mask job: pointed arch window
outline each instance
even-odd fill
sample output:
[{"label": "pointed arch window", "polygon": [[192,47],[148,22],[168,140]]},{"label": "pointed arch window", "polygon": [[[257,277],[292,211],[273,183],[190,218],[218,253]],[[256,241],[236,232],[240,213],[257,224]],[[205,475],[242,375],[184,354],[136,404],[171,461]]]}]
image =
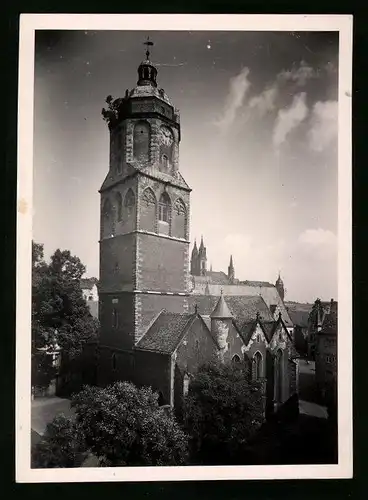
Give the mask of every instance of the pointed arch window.
[{"label": "pointed arch window", "polygon": [[122,220],[122,197],[119,191],[116,195],[117,213],[117,218],[119,222]]},{"label": "pointed arch window", "polygon": [[236,365],[240,364],[241,360],[239,356],[236,353],[232,358],[232,364]]},{"label": "pointed arch window", "polygon": [[158,217],[160,221],[164,222],[169,223],[170,217],[170,212],[171,204],[170,199],[167,193],[165,191],[161,196],[159,202],[159,212]]},{"label": "pointed arch window", "polygon": [[187,396],[189,390],[190,378],[188,374],[186,372],[183,379],[183,395],[184,397]]},{"label": "pointed arch window", "polygon": [[133,211],[135,204],[135,195],[132,189],[129,189],[125,197],[124,204],[126,211],[127,215],[130,216],[133,212]]},{"label": "pointed arch window", "polygon": [[253,379],[256,380],[260,380],[263,376],[263,358],[262,354],[258,351],[254,354],[253,359]]},{"label": "pointed arch window", "polygon": [[109,198],[107,198],[104,203],[103,205],[102,214],[102,227],[103,231],[102,232],[104,237],[110,237],[115,235],[115,229],[114,210]]},{"label": "pointed arch window", "polygon": [[150,137],[151,133],[150,124],[145,121],[140,121],[135,124],[133,134],[133,145],[134,159],[142,161],[148,161],[149,157]]},{"label": "pointed arch window", "polygon": [[168,157],[165,153],[163,156],[162,154],[162,164],[164,171],[167,171],[168,167]]}]

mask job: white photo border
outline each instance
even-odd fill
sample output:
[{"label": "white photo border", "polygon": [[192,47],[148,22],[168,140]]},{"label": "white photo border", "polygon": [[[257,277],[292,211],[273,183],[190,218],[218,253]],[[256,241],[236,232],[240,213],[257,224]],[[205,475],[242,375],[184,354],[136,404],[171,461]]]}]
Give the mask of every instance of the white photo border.
[{"label": "white photo border", "polygon": [[[349,15],[254,15],[128,14],[20,14],[19,62],[18,133],[17,233],[16,352],[16,481],[24,483],[43,482],[157,481],[197,480],[294,479],[322,479],[351,478],[353,473],[352,426],[352,145],[351,141],[352,53],[352,31],[353,17]],[[139,467],[51,469],[32,469],[30,461],[31,438],[31,256],[33,201],[33,140],[35,32],[41,30],[140,30],[151,31],[290,31],[339,31],[338,152],[338,300],[339,306],[338,329],[338,464],[326,465],[302,465]]]}]

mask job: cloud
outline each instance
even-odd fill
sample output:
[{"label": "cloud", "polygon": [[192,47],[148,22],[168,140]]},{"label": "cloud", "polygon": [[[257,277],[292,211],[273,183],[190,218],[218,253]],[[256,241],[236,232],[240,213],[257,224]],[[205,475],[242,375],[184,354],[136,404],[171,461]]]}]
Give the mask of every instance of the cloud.
[{"label": "cloud", "polygon": [[250,86],[250,83],[248,79],[249,69],[244,67],[239,74],[231,78],[229,84],[229,91],[225,101],[224,112],[223,116],[220,120],[215,123],[224,133],[229,128],[234,121],[238,110],[243,104],[244,99],[247,92]]},{"label": "cloud", "polygon": [[336,296],[337,282],[337,237],[332,231],[321,228],[309,228],[300,233],[296,238],[283,239],[283,237],[270,238],[266,240],[253,237],[248,233],[236,232],[227,234],[224,238],[214,238],[211,243],[206,241],[209,261],[213,263],[213,270],[227,272],[230,255],[232,253],[235,269],[235,276],[241,280],[262,280],[275,283],[279,269],[288,292],[287,297],[291,300],[309,301],[313,300],[318,296],[325,298]]},{"label": "cloud", "polygon": [[301,233],[298,239],[298,242],[304,245],[314,248],[325,246],[333,247],[336,246],[336,236],[333,232],[329,230],[325,230],[321,228],[316,229],[308,229]]},{"label": "cloud", "polygon": [[288,136],[308,115],[308,109],[306,103],[306,95],[304,92],[295,96],[291,104],[288,108],[279,110],[275,123],[273,133],[273,145],[277,148],[283,144]]},{"label": "cloud", "polygon": [[313,106],[309,131],[308,135],[310,147],[315,151],[320,152],[326,149],[334,141],[337,136],[338,124],[338,108],[337,101],[327,101],[323,102],[318,102]]},{"label": "cloud", "polygon": [[268,88],[261,93],[257,96],[253,97],[249,102],[249,107],[252,109],[257,109],[261,117],[274,110],[277,105],[275,105],[279,90],[277,86],[273,86]]},{"label": "cloud", "polygon": [[305,85],[310,79],[319,77],[319,73],[303,61],[301,61],[299,67],[295,67],[290,70],[283,70],[277,75],[274,82],[258,95],[250,99],[248,104],[250,109],[257,110],[260,116],[262,117],[271,112],[277,108],[277,101],[283,89],[289,81],[297,86],[301,87]]},{"label": "cloud", "polygon": [[295,67],[290,70],[284,70],[280,72],[277,76],[277,80],[282,83],[290,81],[295,83],[298,86],[304,86],[310,79],[318,77],[318,72],[315,70],[304,61],[301,62],[299,67]]}]

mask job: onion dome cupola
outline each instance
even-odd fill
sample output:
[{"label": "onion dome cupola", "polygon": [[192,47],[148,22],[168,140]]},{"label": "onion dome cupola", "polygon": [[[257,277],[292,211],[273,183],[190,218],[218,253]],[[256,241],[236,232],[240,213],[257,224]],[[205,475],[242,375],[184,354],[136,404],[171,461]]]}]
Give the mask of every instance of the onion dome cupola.
[{"label": "onion dome cupola", "polygon": [[148,36],[147,41],[143,43],[147,46],[146,55],[146,60],[142,61],[138,68],[138,78],[137,85],[140,86],[153,85],[151,86],[157,87],[157,80],[156,82],[157,74],[157,69],[154,64],[150,60],[150,52],[149,47],[153,46],[153,42],[150,41]]}]

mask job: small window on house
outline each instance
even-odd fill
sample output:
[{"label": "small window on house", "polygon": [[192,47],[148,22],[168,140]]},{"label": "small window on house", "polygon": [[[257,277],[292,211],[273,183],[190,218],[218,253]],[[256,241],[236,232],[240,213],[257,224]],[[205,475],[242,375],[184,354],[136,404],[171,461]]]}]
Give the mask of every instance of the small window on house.
[{"label": "small window on house", "polygon": [[240,357],[236,354],[232,357],[232,363],[235,364],[239,364],[241,361]]},{"label": "small window on house", "polygon": [[116,356],[116,355],[114,352],[112,355],[112,371],[114,371],[115,372],[117,367]]},{"label": "small window on house", "polygon": [[199,340],[195,340],[195,347],[198,351],[199,347]]},{"label": "small window on house", "polygon": [[183,384],[183,395],[184,397],[187,396],[189,390],[190,378],[188,374],[186,374],[184,375]]},{"label": "small window on house", "polygon": [[89,301],[93,300],[93,296],[91,294],[88,299]]},{"label": "small window on house", "polygon": [[262,378],[263,372],[263,359],[262,355],[258,350],[253,357],[253,378],[256,380],[260,380],[258,379]]}]

